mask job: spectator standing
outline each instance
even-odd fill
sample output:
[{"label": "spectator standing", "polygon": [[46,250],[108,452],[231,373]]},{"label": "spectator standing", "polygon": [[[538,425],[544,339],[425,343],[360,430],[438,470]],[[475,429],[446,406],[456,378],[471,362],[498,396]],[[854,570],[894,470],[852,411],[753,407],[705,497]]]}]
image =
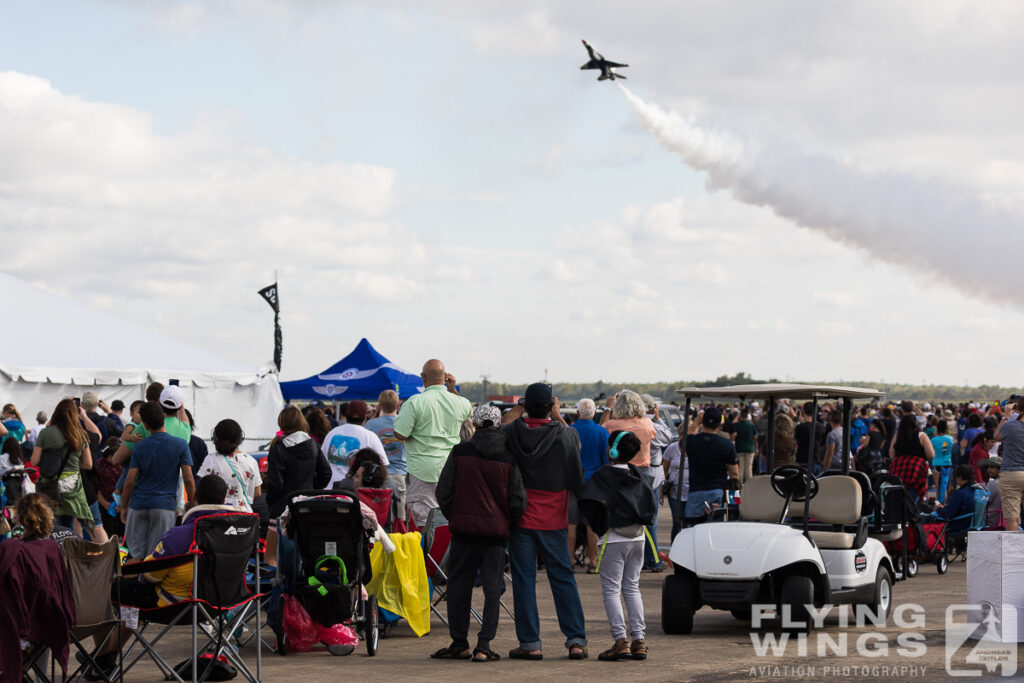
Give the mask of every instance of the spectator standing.
[{"label": "spectator standing", "polygon": [[[780,412],[776,417],[775,426],[774,453],[774,467],[779,467],[785,465],[793,465],[796,461],[796,443],[794,435],[794,422],[788,414]],[[768,459],[764,456],[766,464]]]},{"label": "spectator standing", "polygon": [[950,483],[950,473],[952,469],[952,456],[955,443],[953,438],[948,433],[948,422],[944,419],[940,419],[936,426],[936,435],[930,439],[935,454],[932,463],[935,470],[935,481],[938,503],[945,503]]},{"label": "spectator standing", "polygon": [[26,433],[26,427],[19,413],[14,404],[9,403],[4,405],[0,411],[0,420],[2,420],[6,433],[0,440],[0,445],[8,439],[12,439],[19,444],[24,440]]},{"label": "spectator standing", "polygon": [[504,587],[503,578],[505,547],[512,529],[522,518],[526,507],[526,494],[521,474],[506,446],[506,435],[500,430],[501,412],[492,405],[480,405],[472,412],[472,421],[477,430],[469,441],[458,444],[453,448],[439,477],[436,493],[441,511],[448,518],[452,539],[450,551],[447,602],[451,645],[433,654],[433,658],[458,659],[470,657],[468,637],[472,592],[478,573],[484,593],[483,621],[471,656],[476,662],[496,661],[500,656],[490,648],[499,620],[499,600]]},{"label": "spectator standing", "polygon": [[[38,468],[44,451],[56,450],[60,452],[63,465],[57,477],[52,479],[41,477],[37,483],[37,491],[60,503],[56,510],[60,524],[70,528],[77,519],[84,530],[90,533],[97,542],[104,542],[108,539],[101,526],[97,529],[93,513],[88,504],[81,474],[81,470],[91,470],[93,465],[87,432],[82,425],[87,420],[82,409],[70,397],[60,401],[54,410],[50,425],[41,431],[33,449],[30,463]],[[96,428],[90,421],[89,426]]]},{"label": "spectator standing", "polygon": [[967,416],[966,428],[963,431],[959,444],[961,452],[961,462],[968,463],[970,452],[974,446],[974,441],[978,434],[983,433],[984,429],[982,417],[974,411]]},{"label": "spectator standing", "polygon": [[[628,463],[639,451],[641,443],[632,432],[620,430],[609,435],[609,457],[611,464],[601,468],[586,485],[580,495],[581,509],[588,524],[604,537],[600,570],[603,601],[614,644],[597,656],[603,662],[624,659],[646,659],[647,655],[644,609],[639,587],[641,568],[644,561],[645,526],[649,526],[658,512],[659,502],[656,494],[638,469]],[[629,620],[628,632],[621,602],[624,597]],[[633,640],[627,641],[628,634]]]},{"label": "spectator standing", "polygon": [[29,432],[27,440],[33,444],[37,441],[40,432],[45,427],[48,420],[48,413],[42,410],[37,412],[36,419],[36,423]]},{"label": "spectator standing", "polygon": [[423,392],[411,397],[402,405],[394,424],[395,437],[405,443],[407,471],[406,506],[414,524],[422,528],[430,510],[438,507],[435,491],[437,481],[452,447],[460,441],[460,427],[470,415],[472,408],[468,400],[458,395],[454,376],[446,372],[444,364],[440,360],[430,359],[424,365],[421,375],[424,385]]},{"label": "spectator standing", "polygon": [[[650,445],[650,459],[648,471],[648,482],[654,492],[659,505],[661,501],[661,489],[665,480],[665,475],[663,467],[663,454],[666,447],[675,440],[676,436],[671,429],[660,417],[658,406],[652,395],[642,393],[641,398],[644,404],[647,417],[651,422],[655,430],[655,435]],[[657,553],[658,525],[658,516],[656,513],[651,524],[647,528],[653,543],[645,545],[644,554],[644,568],[655,573],[663,571],[664,567]]]},{"label": "spectator standing", "polygon": [[1003,447],[1002,451],[1001,470],[999,487],[1002,500],[1003,517],[1008,531],[1015,531],[1019,529],[1022,492],[1024,492],[1024,398],[1017,398],[1013,414],[1008,410],[996,430],[995,438],[1001,442]]},{"label": "spectator standing", "polygon": [[543,553],[560,629],[565,637],[570,659],[584,659],[588,656],[585,621],[569,555],[567,534],[569,493],[578,493],[583,483],[583,471],[579,454],[580,444],[577,432],[563,424],[549,385],[537,383],[526,388],[524,406],[512,414],[525,415],[514,419],[503,426],[508,451],[515,459],[520,469],[527,494],[526,510],[518,525],[511,530],[509,544],[516,619],[515,624],[519,646],[509,652],[510,659],[542,659],[536,593],[537,552]]},{"label": "spectator standing", "polygon": [[379,394],[378,399],[379,416],[367,421],[366,428],[378,436],[382,444],[389,463],[387,467],[388,478],[394,485],[394,490],[397,498],[398,519],[406,519],[406,480],[407,472],[405,444],[395,436],[394,427],[399,405],[399,396],[394,390],[385,390]]},{"label": "spectator standing", "polygon": [[756,449],[757,428],[750,418],[749,408],[745,407],[740,412],[739,418],[735,425],[734,433],[735,437],[734,442],[737,453],[741,485],[753,476],[752,465]]},{"label": "spectator standing", "polygon": [[346,421],[333,429],[327,434],[321,448],[333,470],[331,484],[346,477],[353,454],[364,448],[370,448],[379,455],[382,467],[389,464],[383,445],[377,435],[364,427],[368,411],[366,401],[356,400],[347,403]]},{"label": "spectator standing", "polygon": [[[588,481],[591,475],[607,462],[607,449],[608,431],[602,426],[595,423],[596,405],[592,399],[584,398],[577,402],[577,419],[570,425],[578,434],[580,441],[580,458],[584,473],[584,482]],[[588,560],[587,573],[596,573],[597,557],[597,536],[589,527],[586,545],[586,552]],[[575,549],[578,520],[573,518],[572,501],[570,501],[569,547],[571,552]]]},{"label": "spectator standing", "polygon": [[138,411],[149,436],[135,446],[132,452],[122,498],[121,519],[126,525],[126,540],[131,556],[137,559],[144,558],[152,552],[161,536],[175,524],[176,504],[179,476],[183,479],[187,495],[190,499],[194,492],[194,482],[191,469],[191,455],[186,441],[168,433],[165,428],[165,406],[155,402],[146,402]]},{"label": "spectator standing", "polygon": [[684,512],[686,519],[692,523],[702,519],[706,516],[705,503],[713,508],[721,506],[724,490],[729,478],[738,478],[738,460],[735,448],[731,440],[720,433],[722,422],[722,412],[717,406],[710,406],[697,414],[701,432],[687,436],[685,456],[689,462],[690,484],[688,497]]},{"label": "spectator standing", "polygon": [[186,409],[185,412],[188,424],[191,431],[191,435],[188,443],[192,457],[194,478],[197,478],[197,473],[208,455],[209,451],[205,441],[196,434],[196,426],[193,416],[190,411]]},{"label": "spectator standing", "polygon": [[[821,470],[821,460],[824,455],[824,443],[826,436],[826,427],[815,418],[813,402],[809,401],[803,404],[799,423],[794,427],[794,436],[796,443],[796,464],[807,466],[816,476]],[[812,442],[815,446],[816,453],[813,463],[811,459]]]},{"label": "spectator standing", "polygon": [[269,448],[266,487],[266,495],[271,518],[278,518],[284,511],[290,496],[296,491],[312,489],[325,489],[334,475],[326,457],[308,433],[309,426],[298,407],[289,405],[282,410],[278,418],[278,425],[283,435],[274,437]]},{"label": "spectator standing", "polygon": [[219,476],[227,485],[226,504],[232,507],[247,512],[252,512],[253,501],[261,495],[261,479],[258,465],[255,459],[239,450],[244,437],[241,427],[235,420],[226,419],[220,421],[214,428],[212,436],[215,452],[207,456],[198,473],[200,478],[213,474]]},{"label": "spectator standing", "polygon": [[100,407],[104,409],[106,413],[104,420],[108,438],[120,437],[124,430],[124,425],[122,416],[125,406],[124,402],[120,399],[116,399],[111,402],[108,408],[104,402],[100,401]]},{"label": "spectator standing", "polygon": [[842,447],[843,441],[843,415],[838,409],[830,412],[829,418],[831,426],[831,430],[827,434],[823,462],[828,469],[838,469],[842,467],[843,457]]},{"label": "spectator standing", "polygon": [[105,416],[100,414],[97,409],[101,403],[97,393],[91,390],[83,393],[81,400],[81,406],[85,413],[87,418],[98,428],[100,435],[99,443],[96,444],[96,448],[93,452],[94,460],[98,455],[98,450],[106,441],[109,436],[106,426],[105,420]]},{"label": "spectator standing", "polygon": [[666,472],[666,482],[661,491],[661,499],[667,498],[672,513],[673,525],[672,539],[678,530],[677,520],[681,521],[689,489],[689,461],[681,458],[681,439],[675,441],[666,448],[663,457],[663,466]]}]

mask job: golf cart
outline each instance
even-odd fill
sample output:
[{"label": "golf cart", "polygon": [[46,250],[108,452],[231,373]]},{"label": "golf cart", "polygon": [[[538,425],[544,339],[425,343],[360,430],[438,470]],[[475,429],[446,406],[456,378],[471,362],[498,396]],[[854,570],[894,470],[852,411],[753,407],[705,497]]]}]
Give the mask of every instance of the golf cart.
[{"label": "golf cart", "polygon": [[[808,631],[812,627],[809,606],[845,604],[865,606],[882,621],[889,615],[895,574],[890,556],[880,541],[870,537],[869,519],[875,499],[868,476],[850,469],[850,424],[853,400],[881,398],[879,391],[856,388],[786,384],[679,389],[686,399],[683,434],[688,426],[690,402],[695,399],[726,400],[763,400],[769,415],[765,445],[769,473],[748,479],[740,492],[739,521],[709,522],[678,531],[669,553],[675,572],[664,579],[662,598],[662,627],[669,634],[691,633],[695,612],[702,606],[731,611],[736,618],[749,619],[755,605],[771,605],[787,630]],[[819,398],[843,400],[843,468],[816,477],[803,465],[774,466],[774,434],[779,399],[813,401],[815,415]],[[812,438],[810,462],[815,460],[816,440]],[[685,440],[680,444],[685,458]]]}]

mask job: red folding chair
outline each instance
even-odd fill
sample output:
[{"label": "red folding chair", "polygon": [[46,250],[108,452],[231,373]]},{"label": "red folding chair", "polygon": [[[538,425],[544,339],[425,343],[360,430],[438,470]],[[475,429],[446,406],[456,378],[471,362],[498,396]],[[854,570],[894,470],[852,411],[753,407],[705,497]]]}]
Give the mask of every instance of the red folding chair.
[{"label": "red folding chair", "polygon": [[359,488],[357,493],[362,503],[368,506],[375,514],[378,522],[389,534],[394,530],[394,520],[392,516],[393,492],[391,489]]}]

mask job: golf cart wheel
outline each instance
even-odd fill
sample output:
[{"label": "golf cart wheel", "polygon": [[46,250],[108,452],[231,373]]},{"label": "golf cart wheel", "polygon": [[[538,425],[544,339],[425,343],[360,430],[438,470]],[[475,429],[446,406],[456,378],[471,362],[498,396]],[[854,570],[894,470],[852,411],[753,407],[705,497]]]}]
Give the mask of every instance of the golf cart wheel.
[{"label": "golf cart wheel", "polygon": [[663,582],[662,599],[662,629],[667,634],[688,634],[692,632],[694,614],[696,610],[697,584],[695,577],[687,574],[673,574],[665,577]]},{"label": "golf cart wheel", "polygon": [[731,615],[736,619],[743,621],[750,621],[752,616],[752,611],[747,608],[738,608],[730,610]]},{"label": "golf cart wheel", "polygon": [[893,578],[887,569],[883,566],[878,568],[876,575],[875,588],[874,612],[879,616],[879,620],[884,624],[887,620],[892,608],[892,590]]},{"label": "golf cart wheel", "polygon": [[782,626],[783,630],[793,633],[808,633],[812,626],[812,620],[808,606],[814,604],[814,588],[812,579],[808,577],[794,574],[786,577],[782,585],[780,604],[780,618],[784,618],[785,606],[789,605],[789,624],[784,622]]},{"label": "golf cart wheel", "polygon": [[947,572],[949,563],[948,556],[944,553],[940,553],[936,560],[936,566],[938,574],[944,574]]},{"label": "golf cart wheel", "polygon": [[907,576],[911,578],[915,577],[917,575],[919,567],[918,562],[914,557],[909,557],[907,563]]},{"label": "golf cart wheel", "polygon": [[363,634],[369,656],[375,656],[377,650],[379,638],[379,628],[378,617],[379,615],[376,597],[371,595],[364,604]]}]

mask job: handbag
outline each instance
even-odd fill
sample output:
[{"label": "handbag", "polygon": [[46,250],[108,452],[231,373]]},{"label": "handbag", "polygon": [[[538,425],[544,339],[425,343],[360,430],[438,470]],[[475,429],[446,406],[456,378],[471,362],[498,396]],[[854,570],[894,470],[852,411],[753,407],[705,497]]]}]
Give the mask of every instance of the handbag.
[{"label": "handbag", "polygon": [[[61,482],[58,478],[63,472],[70,457],[70,452],[66,444],[60,449],[53,448],[44,450],[40,460],[40,478],[36,485],[36,491],[50,498],[56,507],[63,506],[62,492],[71,492],[78,480],[72,477],[71,488],[62,487]],[[55,460],[62,449],[64,454],[62,459],[55,461],[59,467],[54,466]],[[49,460],[46,459],[49,454]]]},{"label": "handbag", "polygon": [[61,448],[47,448],[42,451],[39,464],[39,470],[40,476],[49,479],[54,479],[62,473],[70,454],[66,442]]}]

